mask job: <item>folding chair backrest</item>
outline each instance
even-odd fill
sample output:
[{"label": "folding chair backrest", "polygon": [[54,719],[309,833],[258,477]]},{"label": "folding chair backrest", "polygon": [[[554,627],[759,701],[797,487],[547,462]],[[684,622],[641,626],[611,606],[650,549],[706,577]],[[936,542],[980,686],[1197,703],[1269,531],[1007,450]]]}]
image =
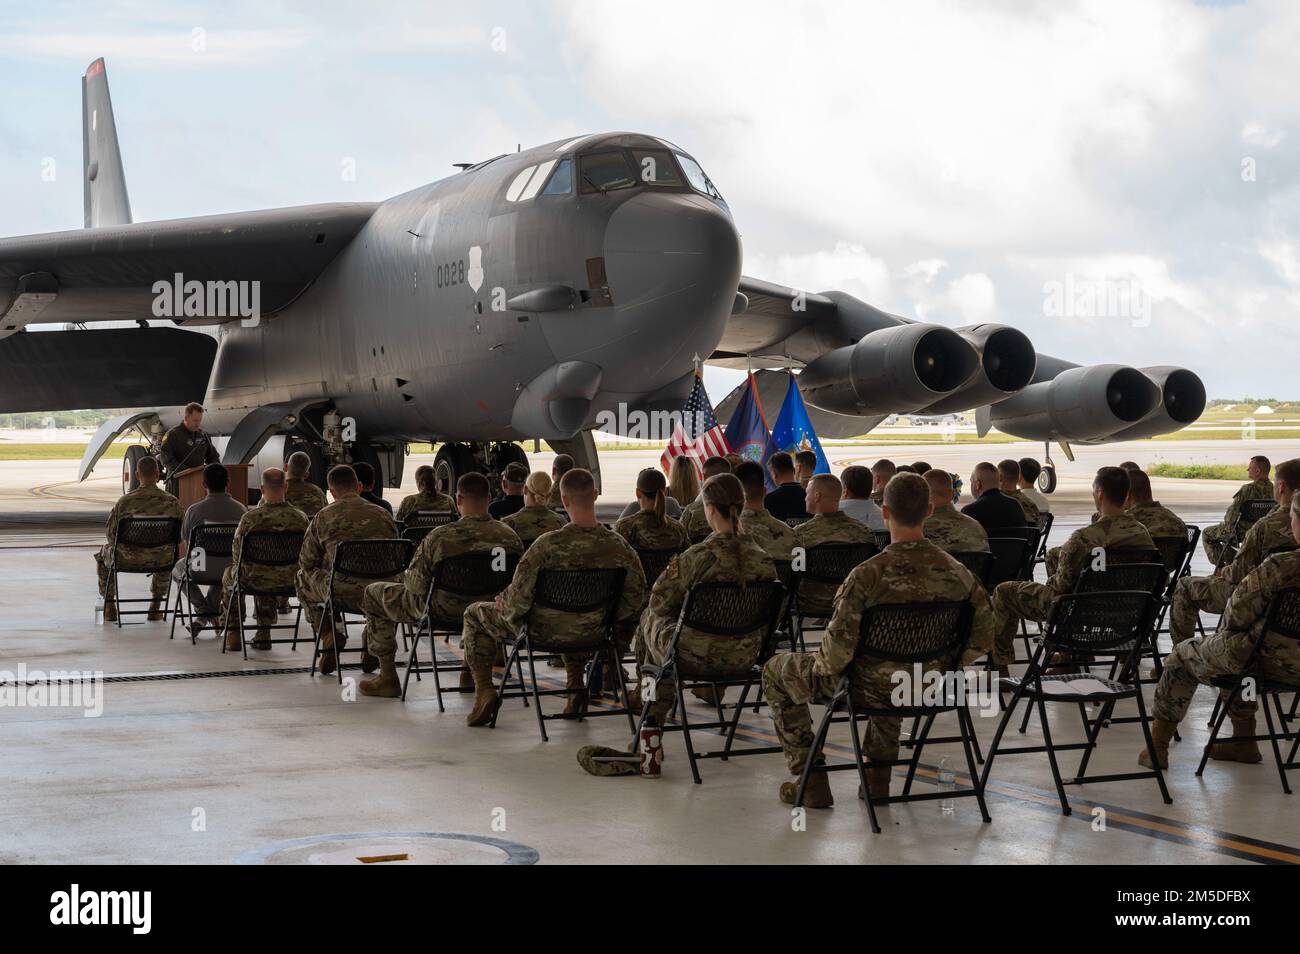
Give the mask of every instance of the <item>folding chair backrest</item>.
[{"label": "folding chair backrest", "polygon": [[715,581],[694,584],[688,593],[681,611],[682,625],[690,630],[720,636],[742,636],[760,629],[770,631],[777,623],[784,599],[785,588],[779,581],[751,582],[742,587],[736,582]]},{"label": "folding chair backrest", "polygon": [[776,570],[778,579],[788,591],[793,591],[797,581],[791,560],[773,560]]},{"label": "folding chair backrest", "polygon": [[1077,580],[1074,592],[1079,593],[1122,590],[1145,591],[1157,594],[1164,590],[1169,576],[1161,563],[1108,563],[1105,569],[1094,569],[1087,564]]},{"label": "folding chair backrest", "polygon": [[593,612],[602,609],[607,609],[611,621],[621,593],[626,572],[624,568],[571,570],[543,569],[539,574],[533,596],[534,606],[576,614]]},{"label": "folding chair backrest", "polygon": [[1244,539],[1246,531],[1259,520],[1269,515],[1277,506],[1275,501],[1267,499],[1252,499],[1244,502],[1240,511],[1236,525],[1234,529],[1236,543]]},{"label": "folding chair backrest", "polygon": [[200,550],[207,558],[228,559],[232,557],[233,539],[238,525],[234,523],[206,523],[196,525],[191,531],[188,546],[189,554]]},{"label": "folding chair backrest", "polygon": [[990,589],[991,581],[996,562],[994,554],[989,551],[950,551],[948,555],[955,559],[971,572],[986,590]]},{"label": "folding chair backrest", "polygon": [[801,577],[820,583],[841,583],[857,566],[878,554],[880,550],[872,543],[842,544],[828,544],[815,545],[806,550],[804,568],[801,573]]},{"label": "folding chair backrest", "polygon": [[1059,597],[1053,602],[1046,625],[1042,652],[1046,658],[1059,651],[1096,655],[1127,656],[1137,651],[1144,643],[1144,637],[1151,625],[1155,599],[1150,592],[1131,590],[1119,591],[1109,590],[1067,594]]},{"label": "folding chair backrest", "polygon": [[636,548],[636,552],[641,563],[647,587],[652,587],[671,561],[673,557],[682,552],[679,548],[664,548],[660,549],[644,548]]},{"label": "folding chair backrest", "polygon": [[181,522],[178,518],[150,516],[127,515],[120,518],[115,539],[116,544],[144,548],[149,548],[179,545]]},{"label": "folding chair backrest", "polygon": [[505,560],[499,560],[498,555],[491,552],[463,554],[444,558],[435,566],[431,589],[466,599],[488,599],[503,591],[510,584],[519,561],[518,555],[511,553],[505,554]]},{"label": "folding chair backrest", "polygon": [[1039,536],[1039,551],[1045,551],[1047,545],[1047,541],[1054,522],[1054,514],[1050,511],[1040,511],[1038,526]]},{"label": "folding chair backrest", "polygon": [[1180,575],[1186,562],[1189,551],[1192,545],[1191,535],[1185,534],[1179,536],[1153,537],[1153,542],[1161,557],[1161,562],[1170,576]]},{"label": "folding chair backrest", "polygon": [[972,615],[969,601],[879,604],[863,610],[855,656],[859,661],[880,661],[906,663],[940,663],[947,668],[955,663],[969,638]]},{"label": "folding chair backrest", "polygon": [[875,542],[878,549],[882,550],[891,543],[891,536],[889,530],[886,529],[882,530],[874,530],[872,531],[875,538]]},{"label": "folding chair backrest", "polygon": [[1265,640],[1272,642],[1287,640],[1300,644],[1300,588],[1291,588],[1274,594],[1268,607],[1264,629],[1264,635],[1258,643],[1262,644]]},{"label": "folding chair backrest", "polygon": [[241,562],[250,565],[277,567],[293,566],[298,563],[305,534],[301,531],[275,530],[264,530],[247,532],[241,544]]},{"label": "folding chair backrest", "polygon": [[456,522],[460,515],[453,511],[417,511],[407,515],[404,524],[404,528],[422,527],[431,529],[435,527],[444,526]]},{"label": "folding chair backrest", "polygon": [[990,551],[993,555],[995,563],[990,576],[990,588],[1000,583],[1019,579],[1026,560],[1026,554],[1030,553],[1028,541],[1023,536],[989,537],[988,543]]},{"label": "folding chair backrest", "polygon": [[418,547],[425,537],[435,528],[431,525],[420,526],[403,525],[399,534],[399,537],[410,542],[414,548]]},{"label": "folding chair backrest", "polygon": [[1040,528],[1036,526],[1029,526],[1021,528],[1000,528],[995,531],[999,536],[1012,537],[1022,537],[1026,543],[1026,548],[1018,576],[1012,579],[1028,580],[1032,578],[1033,561],[1039,550],[1039,543],[1042,537]]},{"label": "folding chair backrest", "polygon": [[393,539],[372,539],[343,541],[336,546],[333,562],[333,569],[336,574],[362,579],[385,580],[401,575],[409,563],[414,547],[409,540],[397,538]]},{"label": "folding chair backrest", "polygon": [[811,516],[805,516],[803,517],[787,517],[784,521],[789,528],[794,529],[811,520]]}]

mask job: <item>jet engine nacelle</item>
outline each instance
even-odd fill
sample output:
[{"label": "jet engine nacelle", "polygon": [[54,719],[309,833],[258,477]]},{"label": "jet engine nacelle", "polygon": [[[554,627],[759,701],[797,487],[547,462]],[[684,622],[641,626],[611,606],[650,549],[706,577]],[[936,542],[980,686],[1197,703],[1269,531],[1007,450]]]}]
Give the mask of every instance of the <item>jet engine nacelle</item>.
[{"label": "jet engine nacelle", "polygon": [[1170,366],[1159,366],[1139,369],[1159,388],[1160,397],[1154,409],[1139,422],[1112,435],[1113,440],[1130,440],[1148,438],[1177,431],[1198,419],[1204,410],[1206,402],[1206,390],[1199,376],[1186,369]]},{"label": "jet engine nacelle", "polygon": [[1160,403],[1160,390],[1152,379],[1137,369],[1121,365],[1107,364],[1064,369],[1053,379],[1033,384],[1013,396],[993,405],[990,411],[990,421],[999,431],[1030,440],[1100,441],[1145,420]]},{"label": "jet engine nacelle", "polygon": [[943,414],[966,410],[999,401],[1022,390],[1033,380],[1037,364],[1037,355],[1029,338],[1018,329],[998,324],[981,324],[956,329],[957,333],[972,345],[978,358],[978,369],[969,382],[953,393],[922,409],[925,414]]},{"label": "jet engine nacelle", "polygon": [[939,325],[915,323],[880,329],[865,335],[855,344],[833,349],[810,362],[799,376],[800,391],[808,402],[827,411],[855,415],[902,413],[926,408],[968,382],[979,366],[979,358],[970,342],[954,331]]}]

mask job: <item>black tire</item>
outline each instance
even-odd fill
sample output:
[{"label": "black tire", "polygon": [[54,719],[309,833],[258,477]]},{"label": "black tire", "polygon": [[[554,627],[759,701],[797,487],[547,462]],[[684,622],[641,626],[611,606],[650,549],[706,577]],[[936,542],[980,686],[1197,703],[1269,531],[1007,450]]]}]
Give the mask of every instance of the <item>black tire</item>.
[{"label": "black tire", "polygon": [[1046,465],[1042,469],[1037,480],[1037,484],[1040,491],[1045,494],[1052,494],[1056,488],[1057,484],[1057,479],[1054,466]]},{"label": "black tire", "polygon": [[131,492],[139,487],[139,482],[136,473],[137,465],[142,458],[148,455],[148,449],[141,445],[132,445],[127,448],[123,457],[121,474],[123,493]]},{"label": "black tire", "polygon": [[460,477],[467,473],[477,470],[473,452],[468,446],[462,444],[444,443],[439,449],[434,461],[435,483],[439,491],[455,497],[456,484]]}]

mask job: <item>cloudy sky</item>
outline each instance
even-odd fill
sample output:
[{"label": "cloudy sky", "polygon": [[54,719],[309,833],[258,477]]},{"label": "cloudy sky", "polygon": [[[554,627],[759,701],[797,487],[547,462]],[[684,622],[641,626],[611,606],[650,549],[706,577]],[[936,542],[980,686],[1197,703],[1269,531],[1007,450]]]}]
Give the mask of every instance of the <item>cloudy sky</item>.
[{"label": "cloudy sky", "polygon": [[[744,239],[746,274],[812,289],[842,288],[892,312],[953,325],[996,319],[1026,330],[1040,351],[1084,363],[1182,364],[1204,376],[1211,397],[1295,397],[1300,276],[1300,9],[1293,2],[1193,3],[1186,0],[1111,2],[675,2],[436,3],[102,2],[90,7],[47,0],[20,13],[0,7],[0,234],[13,235],[81,226],[79,77],[91,59],[106,56],[135,220],[351,199],[381,199],[451,173],[451,165],[585,132],[626,129],[661,135],[694,152],[729,201]],[[720,396],[728,378],[710,373],[710,389]]]}]

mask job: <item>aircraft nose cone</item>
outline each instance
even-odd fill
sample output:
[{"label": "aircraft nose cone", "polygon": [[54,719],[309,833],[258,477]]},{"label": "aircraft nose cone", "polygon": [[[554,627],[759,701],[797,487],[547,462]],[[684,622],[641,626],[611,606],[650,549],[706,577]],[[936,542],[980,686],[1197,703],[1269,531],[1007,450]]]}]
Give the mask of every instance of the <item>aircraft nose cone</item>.
[{"label": "aircraft nose cone", "polygon": [[607,278],[618,321],[635,335],[634,360],[627,386],[654,388],[689,371],[694,354],[706,359],[720,338],[734,302],[741,266],[741,243],[728,212],[706,198],[690,193],[659,193],[646,189],[623,203],[612,215],[605,230],[603,246]]}]

